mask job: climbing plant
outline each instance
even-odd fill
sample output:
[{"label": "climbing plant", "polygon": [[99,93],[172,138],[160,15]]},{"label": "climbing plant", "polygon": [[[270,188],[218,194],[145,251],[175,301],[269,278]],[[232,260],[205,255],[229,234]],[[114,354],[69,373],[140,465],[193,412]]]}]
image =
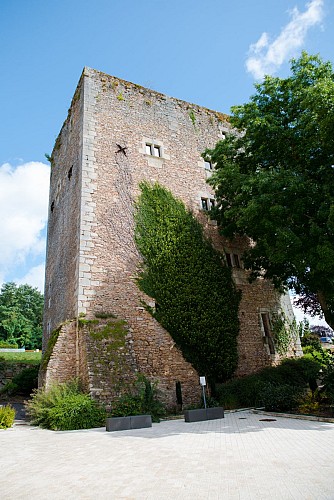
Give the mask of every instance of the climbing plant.
[{"label": "climbing plant", "polygon": [[282,312],[280,312],[273,315],[272,322],[272,328],[276,350],[282,356],[286,355],[288,351],[292,348],[300,333],[302,328],[301,324],[297,323],[295,319],[291,320]]},{"label": "climbing plant", "polygon": [[140,185],[141,191],[135,217],[135,239],[137,247],[143,258],[143,264],[138,279],[138,285],[146,294],[155,299],[156,307],[149,311],[169,333],[186,358],[200,374],[206,375],[211,383],[228,379],[237,367],[237,337],[239,328],[238,311],[240,296],[233,283],[230,269],[224,265],[221,254],[214,249],[204,235],[202,226],[180,200],[175,199],[171,192],[158,184],[151,185],[145,182]]}]

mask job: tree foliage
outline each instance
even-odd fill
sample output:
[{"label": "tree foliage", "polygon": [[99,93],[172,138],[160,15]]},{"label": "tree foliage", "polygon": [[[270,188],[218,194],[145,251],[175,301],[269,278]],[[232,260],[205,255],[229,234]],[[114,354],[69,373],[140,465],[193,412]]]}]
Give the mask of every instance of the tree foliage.
[{"label": "tree foliage", "polygon": [[233,115],[230,121],[237,131],[218,144],[215,149],[206,153],[216,165],[216,171],[209,182],[215,189],[218,202],[214,216],[219,220],[223,232],[227,237],[236,234],[248,235],[255,243],[244,256],[244,262],[251,271],[253,279],[261,274],[271,279],[277,287],[294,289],[301,297],[307,310],[315,314],[322,311],[328,324],[334,326],[334,98],[334,76],[331,64],[323,61],[317,56],[310,56],[304,52],[299,59],[291,61],[291,76],[284,79],[266,76],[263,82],[255,85],[256,92],[246,104],[232,108]]},{"label": "tree foliage", "polygon": [[237,367],[237,337],[239,328],[238,317],[239,294],[236,290],[232,281],[230,269],[224,266],[222,256],[215,250],[204,236],[202,226],[185,207],[182,202],[174,198],[170,192],[157,184],[151,186],[147,183],[141,183],[142,193],[139,200],[135,221],[136,221],[135,237],[137,246],[143,258],[143,268],[138,280],[140,288],[156,300],[156,309],[151,311],[154,316],[171,335],[187,360],[192,363],[199,373],[208,376],[211,382],[228,379]]},{"label": "tree foliage", "polygon": [[18,286],[14,283],[11,282],[3,284],[0,294],[0,339],[13,344],[17,343],[20,347],[24,346],[29,349],[41,348],[42,340],[42,325],[43,307],[44,301],[43,296],[37,289],[26,284]]}]

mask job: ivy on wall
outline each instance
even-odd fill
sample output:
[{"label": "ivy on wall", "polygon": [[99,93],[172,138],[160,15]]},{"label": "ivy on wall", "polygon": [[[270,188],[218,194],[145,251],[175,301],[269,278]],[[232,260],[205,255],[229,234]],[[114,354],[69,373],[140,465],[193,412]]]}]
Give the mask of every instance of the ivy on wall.
[{"label": "ivy on wall", "polygon": [[171,192],[158,184],[151,185],[145,182],[140,184],[141,192],[135,217],[135,239],[137,247],[143,258],[143,265],[138,278],[139,287],[156,301],[156,307],[150,312],[170,334],[185,357],[201,375],[207,375],[210,382],[223,381],[229,378],[237,368],[237,337],[239,329],[238,310],[240,295],[234,286],[231,276],[231,271],[224,263],[221,254],[214,249],[204,235],[202,226],[180,200],[175,199]]}]

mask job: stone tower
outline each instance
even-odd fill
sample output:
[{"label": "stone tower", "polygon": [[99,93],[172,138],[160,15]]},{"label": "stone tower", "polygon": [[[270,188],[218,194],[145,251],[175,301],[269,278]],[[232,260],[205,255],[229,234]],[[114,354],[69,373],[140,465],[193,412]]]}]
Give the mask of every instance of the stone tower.
[{"label": "stone tower", "polygon": [[169,403],[175,403],[175,383],[181,382],[184,403],[197,401],[200,393],[197,372],[183,357],[170,336],[142,306],[143,295],[135,283],[140,258],[133,240],[134,225],[133,220],[134,204],[139,194],[139,184],[142,180],[155,181],[166,187],[199,217],[216,247],[226,254],[226,263],[231,266],[235,283],[243,291],[240,308],[239,363],[236,375],[244,375],[276,362],[278,358],[270,330],[270,314],[283,308],[287,314],[293,314],[288,299],[278,295],[269,282],[260,279],[249,285],[241,260],[243,242],[222,240],[213,221],[209,221],[205,213],[214,199],[214,194],[206,182],[211,173],[212,165],[200,156],[205,149],[214,147],[229,129],[228,116],[165,95],[85,67],[75,93],[66,119],[56,141],[52,157],[45,291],[44,343],[45,360],[43,366],[43,377],[46,384],[54,380],[62,381],[79,375],[93,396],[107,402],[120,390],[120,383],[132,383],[135,373],[139,371],[158,383]]}]

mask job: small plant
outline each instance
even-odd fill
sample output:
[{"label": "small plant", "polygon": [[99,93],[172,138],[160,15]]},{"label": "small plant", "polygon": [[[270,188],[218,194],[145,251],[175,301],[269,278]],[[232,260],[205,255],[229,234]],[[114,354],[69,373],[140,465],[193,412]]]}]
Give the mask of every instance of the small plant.
[{"label": "small plant", "polygon": [[96,312],[95,315],[95,317],[101,319],[105,319],[112,318],[117,319],[117,317],[116,315],[112,313],[102,312]]},{"label": "small plant", "polygon": [[80,387],[78,380],[73,380],[66,383],[55,384],[47,390],[43,388],[35,391],[31,400],[26,405],[27,412],[33,425],[38,425],[44,428],[55,430],[67,430],[82,429],[102,426],[105,421],[105,410],[98,405],[89,395],[83,393]]},{"label": "small plant", "polygon": [[194,127],[195,127],[196,117],[194,111],[195,110],[190,110],[189,115],[190,118]]},{"label": "small plant", "polygon": [[165,416],[166,412],[165,406],[163,404],[158,398],[159,394],[156,383],[151,383],[144,375],[139,375],[133,389],[123,395],[117,400],[112,402],[111,416],[115,417],[118,416],[128,416],[144,414],[151,414],[153,422],[159,422],[161,417]]},{"label": "small plant", "polygon": [[122,93],[121,92],[117,95],[117,99],[120,101],[123,101],[124,99],[124,97]]},{"label": "small plant", "polygon": [[300,403],[298,409],[299,412],[303,414],[313,414],[318,412],[320,407],[319,401],[316,400],[313,393],[308,393],[308,394],[304,396],[304,397]]},{"label": "small plant", "polygon": [[0,429],[6,429],[12,427],[15,417],[15,412],[14,408],[10,405],[0,406]]}]

